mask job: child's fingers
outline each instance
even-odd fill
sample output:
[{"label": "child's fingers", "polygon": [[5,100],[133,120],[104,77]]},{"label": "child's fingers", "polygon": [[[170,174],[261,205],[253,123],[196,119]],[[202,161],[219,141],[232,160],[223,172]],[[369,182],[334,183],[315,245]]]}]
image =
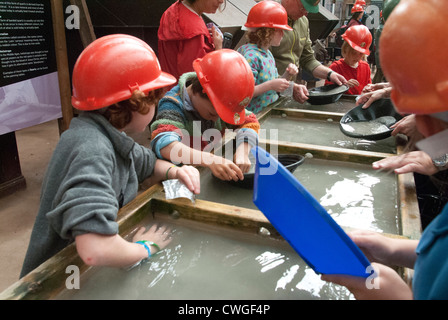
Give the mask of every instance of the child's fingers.
[{"label": "child's fingers", "polygon": [[136,236],[140,236],[145,232],[145,228],[143,227],[142,227],[138,229],[136,233]]}]

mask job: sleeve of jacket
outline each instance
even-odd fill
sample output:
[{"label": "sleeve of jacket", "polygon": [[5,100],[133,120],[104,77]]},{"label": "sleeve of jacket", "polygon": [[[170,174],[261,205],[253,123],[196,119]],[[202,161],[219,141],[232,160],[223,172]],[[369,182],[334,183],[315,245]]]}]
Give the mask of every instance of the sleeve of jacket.
[{"label": "sleeve of jacket", "polygon": [[66,160],[70,166],[53,200],[53,210],[49,211],[46,216],[53,229],[64,239],[72,239],[78,235],[91,232],[110,235],[118,233],[118,226],[116,222],[117,213],[119,209],[116,192],[113,187],[112,175],[116,164],[113,157],[106,153],[102,152],[101,145],[97,144],[98,149],[94,151],[90,148],[79,149],[73,151]]},{"label": "sleeve of jacket", "polygon": [[151,126],[151,148],[155,153],[158,158],[162,159],[162,156],[159,151],[169,144],[175,141],[181,141],[183,136],[182,132],[186,129],[186,123],[187,119],[183,113],[178,101],[173,96],[166,95],[160,102],[158,112],[156,119]]},{"label": "sleeve of jacket", "polygon": [[253,147],[258,144],[258,136],[260,128],[260,125],[257,118],[255,114],[247,110],[246,111],[245,122],[241,126],[237,128],[236,143],[237,148],[241,143],[245,142],[249,143]]},{"label": "sleeve of jacket", "polygon": [[137,178],[140,183],[151,176],[154,170],[156,160],[157,160],[156,156],[152,150],[145,147],[135,142],[135,145],[131,152],[134,165],[134,169],[137,175]]},{"label": "sleeve of jacket", "polygon": [[317,67],[322,64],[315,58],[314,50],[313,52],[312,46],[312,42],[310,38],[309,24],[309,20],[307,19],[302,19],[300,26],[301,35],[302,34],[306,35],[306,41],[300,59],[300,66],[310,73]]},{"label": "sleeve of jacket", "polygon": [[258,134],[260,129],[260,125],[258,120],[255,114],[250,111],[246,110],[245,113],[245,121],[242,125],[241,128],[251,129],[257,133]]}]

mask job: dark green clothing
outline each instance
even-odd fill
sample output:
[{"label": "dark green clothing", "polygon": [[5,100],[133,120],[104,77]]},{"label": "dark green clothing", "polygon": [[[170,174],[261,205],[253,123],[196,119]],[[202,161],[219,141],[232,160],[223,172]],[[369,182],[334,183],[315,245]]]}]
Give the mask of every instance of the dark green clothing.
[{"label": "dark green clothing", "polygon": [[284,31],[284,36],[279,47],[271,47],[270,50],[274,56],[279,76],[283,75],[288,65],[292,63],[312,74],[312,71],[321,64],[315,57],[312,47],[312,42],[310,38],[309,27],[309,22],[308,17],[304,16],[295,21],[289,19],[288,23],[294,29],[291,31]]}]

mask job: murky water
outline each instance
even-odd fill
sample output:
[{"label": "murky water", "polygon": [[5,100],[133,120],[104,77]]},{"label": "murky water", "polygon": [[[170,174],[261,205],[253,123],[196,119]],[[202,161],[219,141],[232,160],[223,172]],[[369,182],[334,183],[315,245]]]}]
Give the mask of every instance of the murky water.
[{"label": "murky water", "polygon": [[[80,290],[65,291],[57,299],[143,299],[147,300],[170,299],[243,299],[353,299],[352,295],[343,287],[322,281],[303,261],[287,243],[260,235],[249,234],[187,221],[180,219],[167,222],[173,227],[173,241],[166,249],[131,270],[112,268],[92,268],[83,278]],[[398,234],[397,186],[395,176],[376,172],[367,165],[312,159],[306,159],[305,163],[298,167],[294,174],[300,181],[341,226]],[[270,118],[263,125],[264,129],[279,129],[279,140],[299,142],[383,152],[395,152],[394,141],[387,142],[379,147],[375,142],[365,142],[347,137],[340,132],[338,123],[315,121],[299,121],[281,118]],[[201,194],[198,198],[215,202],[257,209],[252,201],[253,191],[236,187],[213,177],[207,169],[201,176]],[[334,105],[351,110],[349,106],[340,102]],[[281,194],[273,190],[274,195],[281,201]]]},{"label": "murky water", "polygon": [[[397,202],[397,183],[394,175],[375,171],[370,166],[352,163],[347,163],[339,161],[329,161],[312,158],[307,160],[295,170],[294,175],[321,204],[328,212],[341,226],[365,229],[395,234],[399,234],[399,212]],[[201,176],[201,194],[196,198],[253,209],[257,209],[252,200],[254,191],[238,187],[217,179],[207,170]],[[273,194],[281,201],[281,193],[273,189]]]},{"label": "murky water", "polygon": [[374,120],[366,121],[357,121],[349,122],[341,124],[342,128],[347,132],[355,134],[358,136],[362,136],[378,134],[385,133],[390,131],[390,126],[396,123],[396,119],[391,116],[383,116],[385,117],[380,117]]},{"label": "murky water", "polygon": [[144,299],[148,300],[167,299],[234,299],[238,300],[263,299],[353,299],[351,295],[345,288],[322,281],[285,242],[260,236],[203,225],[196,223],[183,223],[174,225],[173,240],[166,249],[129,271],[111,268],[95,268],[81,285],[81,289],[63,292],[57,299]]},{"label": "murky water", "polygon": [[[129,271],[113,268],[94,268],[87,273],[81,284],[81,289],[64,292],[57,299],[144,299],[148,300],[167,299],[353,299],[353,297],[345,288],[321,281],[319,276],[314,273],[287,243],[260,235],[251,234],[184,220],[172,220],[167,220],[173,229],[173,241],[166,249]],[[305,163],[297,168],[294,174],[328,211],[340,226],[373,230],[390,233],[398,234],[398,217],[396,183],[393,175],[374,172],[369,166],[316,159],[306,159]],[[252,190],[242,189],[212,177],[208,170],[201,175],[201,194],[199,198],[256,209],[252,201]],[[281,195],[275,193],[281,202]]]},{"label": "murky water", "polygon": [[[394,136],[386,139],[375,141],[348,137],[342,133],[339,127],[339,122],[330,120],[326,121],[307,119],[296,119],[277,117],[270,117],[261,124],[262,129],[266,129],[266,139],[277,139],[281,141],[286,141],[311,144],[330,147],[334,147],[377,152],[392,153],[396,153],[396,145]],[[276,130],[278,137],[271,133],[271,130]]]},{"label": "murky water", "polygon": [[314,159],[307,159],[307,161],[294,172],[294,176],[298,179],[329,213],[336,222],[342,226],[364,229],[395,234],[399,234],[399,213],[397,201],[398,197],[396,175],[376,171],[365,165],[335,161],[330,164],[326,160]]}]

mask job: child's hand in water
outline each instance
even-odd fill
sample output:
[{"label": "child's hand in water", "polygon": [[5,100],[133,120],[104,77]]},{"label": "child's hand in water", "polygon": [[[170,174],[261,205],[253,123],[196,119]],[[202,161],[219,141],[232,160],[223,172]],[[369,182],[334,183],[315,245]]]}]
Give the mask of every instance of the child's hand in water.
[{"label": "child's hand in water", "polygon": [[[133,242],[140,241],[150,241],[155,243],[161,250],[165,248],[172,240],[171,236],[173,232],[168,227],[164,226],[159,226],[155,224],[150,227],[150,229],[146,231],[145,227],[141,227],[136,233],[133,238]],[[150,246],[151,254],[158,252],[158,248],[154,246]]]}]

